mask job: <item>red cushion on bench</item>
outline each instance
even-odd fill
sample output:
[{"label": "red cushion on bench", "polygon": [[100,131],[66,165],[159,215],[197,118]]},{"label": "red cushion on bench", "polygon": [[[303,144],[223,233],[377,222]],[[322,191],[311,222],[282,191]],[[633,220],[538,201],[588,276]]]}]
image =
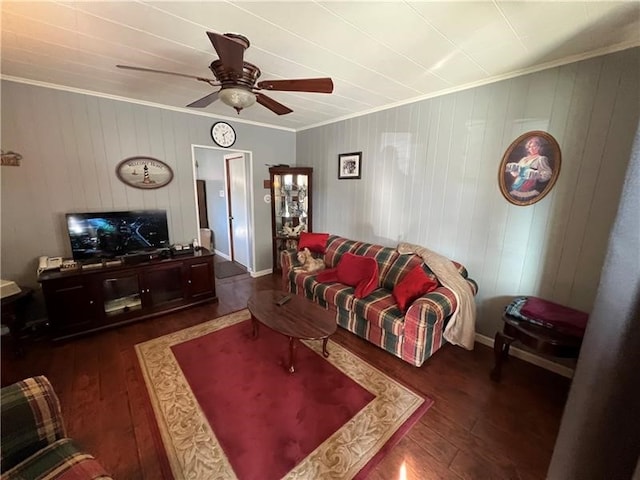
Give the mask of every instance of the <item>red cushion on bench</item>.
[{"label": "red cushion on bench", "polygon": [[521,313],[528,317],[540,320],[544,322],[574,335],[583,336],[588,319],[588,314],[577,310],[535,297],[529,297],[521,309]]}]

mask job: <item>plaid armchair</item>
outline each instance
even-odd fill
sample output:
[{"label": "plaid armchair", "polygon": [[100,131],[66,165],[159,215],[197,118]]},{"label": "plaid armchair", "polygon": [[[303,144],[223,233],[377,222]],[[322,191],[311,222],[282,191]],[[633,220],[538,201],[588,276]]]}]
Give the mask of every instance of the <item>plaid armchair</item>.
[{"label": "plaid armchair", "polygon": [[1,480],[17,480],[58,479],[62,478],[66,480],[111,479],[94,457],[79,450],[71,439],[67,438],[60,407],[59,400],[47,378],[42,375],[24,380],[3,388],[0,392],[1,414],[1,462],[0,466]]}]

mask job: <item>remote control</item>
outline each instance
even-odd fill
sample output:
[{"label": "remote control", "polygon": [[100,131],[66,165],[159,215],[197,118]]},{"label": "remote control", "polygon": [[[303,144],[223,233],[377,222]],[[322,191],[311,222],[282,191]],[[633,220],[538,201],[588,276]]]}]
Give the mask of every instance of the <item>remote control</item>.
[{"label": "remote control", "polygon": [[291,295],[289,294],[276,301],[276,305],[281,306],[288,302],[291,298]]}]

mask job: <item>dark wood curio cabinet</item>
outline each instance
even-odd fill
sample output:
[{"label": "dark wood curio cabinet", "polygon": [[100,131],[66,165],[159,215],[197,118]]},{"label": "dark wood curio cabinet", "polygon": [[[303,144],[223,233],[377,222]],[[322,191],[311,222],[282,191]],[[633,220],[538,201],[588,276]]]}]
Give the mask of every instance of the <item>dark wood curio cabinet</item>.
[{"label": "dark wood curio cabinet", "polygon": [[313,169],[309,167],[273,167],[269,168],[270,178],[273,255],[273,270],[280,270],[280,251],[296,247],[301,232],[312,232],[312,185]]},{"label": "dark wood curio cabinet", "polygon": [[214,269],[214,255],[205,249],[192,254],[131,265],[110,266],[87,270],[43,273],[40,277],[53,338],[60,339],[107,328],[159,315],[216,299]]}]

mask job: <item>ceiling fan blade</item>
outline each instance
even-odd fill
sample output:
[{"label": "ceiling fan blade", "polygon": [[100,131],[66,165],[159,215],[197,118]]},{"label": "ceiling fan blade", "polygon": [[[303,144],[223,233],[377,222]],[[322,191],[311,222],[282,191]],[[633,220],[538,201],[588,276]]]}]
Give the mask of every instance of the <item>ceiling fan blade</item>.
[{"label": "ceiling fan blade", "polygon": [[245,48],[248,46],[241,41],[230,37],[212,32],[207,32],[207,34],[225,68],[241,75],[243,71],[243,57]]},{"label": "ceiling fan blade", "polygon": [[209,84],[213,86],[219,86],[215,79],[212,79],[174,72],[147,68],[123,65],[116,65],[117,68],[139,71],[164,74],[184,77],[198,80]]},{"label": "ceiling fan blade", "polygon": [[218,99],[219,90],[188,104],[187,107],[198,108],[205,108]]},{"label": "ceiling fan blade", "polygon": [[333,83],[331,78],[311,78],[309,79],[299,79],[277,80],[267,80],[257,83],[257,87],[266,90],[289,91],[311,92],[322,93],[333,93]]},{"label": "ceiling fan blade", "polygon": [[257,102],[279,115],[282,115],[290,113],[294,111],[280,103],[265,95],[260,93],[256,93],[256,98]]}]

